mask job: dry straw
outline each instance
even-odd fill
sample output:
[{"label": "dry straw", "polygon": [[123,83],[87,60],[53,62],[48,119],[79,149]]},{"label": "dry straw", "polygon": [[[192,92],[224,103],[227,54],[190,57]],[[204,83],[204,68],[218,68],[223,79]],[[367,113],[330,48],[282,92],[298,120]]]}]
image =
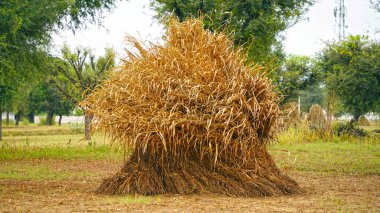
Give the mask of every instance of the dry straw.
[{"label": "dry straw", "polygon": [[358,120],[358,124],[361,126],[370,126],[370,123],[368,119],[364,116],[360,116]]},{"label": "dry straw", "polygon": [[284,105],[280,113],[279,124],[279,129],[284,130],[289,129],[287,128],[292,128],[296,127],[301,124],[302,120],[299,112],[298,111],[298,104],[295,102],[289,102]]},{"label": "dry straw", "polygon": [[323,110],[321,106],[317,104],[313,104],[310,109],[307,117],[307,121],[308,121],[312,129],[322,129],[324,128],[326,123],[326,119],[324,115]]},{"label": "dry straw", "polygon": [[110,135],[116,140],[127,145],[132,152],[128,160],[120,171],[112,177],[105,180],[97,191],[112,194],[136,194],[151,195],[171,193],[180,194],[205,193],[215,193],[233,196],[266,196],[299,192],[300,188],[295,181],[280,172],[266,149],[266,139],[272,135],[279,112],[277,95],[273,92],[272,85],[260,67],[255,65],[245,65],[246,59],[240,48],[234,48],[233,42],[223,33],[212,33],[204,30],[201,20],[192,19],[182,23],[172,20],[165,38],[167,43],[160,45],[151,45],[148,49],[132,38],[128,39],[140,53],[129,53],[121,70],[116,72],[82,103],[96,117],[94,125]]}]

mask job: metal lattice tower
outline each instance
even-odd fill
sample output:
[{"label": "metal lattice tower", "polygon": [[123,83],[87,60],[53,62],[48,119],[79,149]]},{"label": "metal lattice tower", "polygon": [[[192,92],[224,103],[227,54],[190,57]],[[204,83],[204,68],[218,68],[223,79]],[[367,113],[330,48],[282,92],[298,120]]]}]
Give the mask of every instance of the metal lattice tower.
[{"label": "metal lattice tower", "polygon": [[338,40],[340,41],[345,38],[345,30],[347,27],[346,23],[347,11],[344,3],[346,2],[343,0],[336,0],[336,2],[337,6],[334,9],[334,14],[336,27],[338,30]]}]

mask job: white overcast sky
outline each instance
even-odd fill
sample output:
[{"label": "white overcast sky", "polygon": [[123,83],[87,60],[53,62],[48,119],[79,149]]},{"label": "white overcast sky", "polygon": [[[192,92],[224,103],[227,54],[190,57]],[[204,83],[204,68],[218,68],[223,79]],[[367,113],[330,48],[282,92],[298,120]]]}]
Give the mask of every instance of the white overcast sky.
[{"label": "white overcast sky", "polygon": [[[105,14],[105,18],[103,21],[103,27],[99,28],[93,25],[89,25],[88,29],[76,32],[75,36],[71,31],[64,31],[54,36],[54,47],[56,54],[63,45],[65,43],[74,48],[78,46],[90,48],[98,55],[103,54],[104,47],[113,47],[117,52],[119,56],[122,56],[124,47],[124,36],[128,34],[143,40],[156,42],[160,40],[164,31],[161,25],[153,20],[154,11],[149,8],[149,0],[129,0],[128,2],[124,1],[119,1],[114,10],[110,13]],[[307,20],[298,23],[294,26],[282,34],[287,38],[284,42],[285,50],[287,54],[312,55],[323,47],[323,41],[331,40],[338,37],[335,28],[335,20],[333,14],[333,10],[336,5],[336,0],[317,0],[316,4],[310,8],[310,11],[306,14]],[[369,4],[369,0],[345,0],[348,16],[346,34],[367,34],[371,38],[380,39],[380,14],[371,9]]]}]

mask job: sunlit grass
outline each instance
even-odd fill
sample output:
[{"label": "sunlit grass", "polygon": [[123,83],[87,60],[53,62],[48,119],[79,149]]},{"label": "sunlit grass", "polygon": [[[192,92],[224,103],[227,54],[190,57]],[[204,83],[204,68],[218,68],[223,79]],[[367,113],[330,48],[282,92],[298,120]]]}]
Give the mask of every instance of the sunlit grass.
[{"label": "sunlit grass", "polygon": [[268,147],[278,166],[283,169],[304,172],[330,173],[337,174],[380,174],[380,143],[367,142],[363,141],[361,143],[353,142],[340,142],[336,143],[322,142],[317,142],[293,144],[287,144],[283,143],[273,144]]},{"label": "sunlit grass", "polygon": [[29,124],[31,125],[10,126],[3,126],[3,136],[5,137],[10,136],[27,136],[44,135],[61,134],[59,135],[65,134],[82,133],[83,131],[83,124],[67,124],[60,126],[41,126],[34,124]]},{"label": "sunlit grass", "polygon": [[119,160],[123,159],[124,154],[124,150],[120,147],[112,147],[108,145],[89,145],[87,146],[79,147],[61,146],[39,147],[29,147],[25,146],[21,147],[16,146],[12,147],[8,147],[6,146],[0,147],[0,160],[12,160],[35,159],[67,159],[65,160],[74,159],[89,159],[93,160],[102,159],[112,159]]},{"label": "sunlit grass", "polygon": [[357,137],[350,135],[327,134],[324,130],[316,131],[311,130],[303,123],[297,127],[286,130],[278,134],[275,142],[269,145],[268,149],[276,160],[277,165],[284,169],[306,172],[318,172],[340,174],[380,174],[380,137],[373,134],[365,137]]},{"label": "sunlit grass", "polygon": [[[322,137],[316,133],[305,129],[289,129],[288,131],[282,132],[279,136],[278,142],[268,145],[268,149],[274,158],[278,166],[284,170],[303,172],[310,172],[340,174],[380,174],[380,137],[353,138],[346,136],[336,136],[332,135]],[[0,161],[38,159],[64,159],[62,160],[78,159],[101,160],[106,159],[122,161],[124,158],[124,149],[116,144],[110,147],[110,140],[101,134],[95,134],[90,141],[82,140],[84,136],[83,133],[60,134],[61,129],[69,129],[69,126],[54,127],[36,126],[22,126],[6,129],[5,131],[12,129],[15,131],[30,131],[35,130],[40,132],[49,131],[49,135],[8,136],[4,137],[4,141],[0,143]],[[16,171],[15,175],[11,172],[3,175],[10,177],[21,173],[14,169],[10,168],[10,171]],[[42,168],[36,168],[43,173],[50,173]]]},{"label": "sunlit grass", "polygon": [[350,142],[359,143],[363,142],[370,143],[380,143],[380,134],[374,133],[373,130],[380,128],[375,126],[359,126],[366,130],[369,136],[363,137],[356,137],[352,135],[339,135],[332,133],[327,133],[324,129],[318,130],[312,130],[308,128],[308,125],[305,121],[296,127],[292,127],[284,131],[278,133],[275,138],[275,142],[282,144],[298,144],[303,143],[326,142],[331,142],[335,143],[344,142]]},{"label": "sunlit grass", "polygon": [[39,126],[34,124],[26,126],[24,125],[16,126],[6,126],[3,130],[3,140],[0,145],[5,146],[28,146],[32,147],[51,146],[63,146],[67,145],[72,146],[85,146],[89,144],[108,144],[112,141],[103,134],[97,133],[93,135],[91,141],[84,141],[84,134],[82,130],[83,124],[67,124],[60,126]]},{"label": "sunlit grass", "polygon": [[110,139],[101,134],[96,134],[92,137],[91,141],[84,141],[84,133],[76,134],[67,134],[61,135],[58,133],[51,135],[45,135],[23,136],[18,136],[4,137],[2,142],[0,142],[0,146],[28,146],[32,147],[51,146],[85,146],[89,144],[89,143],[101,145],[108,144],[112,141]]},{"label": "sunlit grass", "polygon": [[0,172],[0,179],[6,179],[29,180],[59,180],[84,177],[90,175],[85,172],[71,172],[63,169],[51,168],[45,165],[34,165],[28,164],[22,165],[19,164],[15,165],[8,165],[1,167]]}]

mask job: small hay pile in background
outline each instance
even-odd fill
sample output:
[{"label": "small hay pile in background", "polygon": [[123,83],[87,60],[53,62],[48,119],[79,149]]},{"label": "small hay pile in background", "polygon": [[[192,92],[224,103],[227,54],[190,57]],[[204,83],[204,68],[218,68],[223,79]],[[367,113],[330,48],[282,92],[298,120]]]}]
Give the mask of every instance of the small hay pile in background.
[{"label": "small hay pile in background", "polygon": [[295,102],[289,102],[284,105],[280,113],[279,126],[280,129],[283,130],[296,127],[301,124],[302,120],[300,114],[298,110],[298,104]]},{"label": "small hay pile in background", "polygon": [[322,107],[320,106],[321,105],[316,104],[312,105],[307,116],[307,120],[309,123],[311,129],[323,129],[325,128],[326,120],[325,116],[324,116]]},{"label": "small hay pile in background", "polygon": [[128,145],[132,153],[128,160],[118,173],[104,181],[97,191],[112,194],[135,194],[152,195],[170,193],[188,194],[195,193],[215,193],[233,196],[266,196],[299,192],[300,188],[295,181],[280,172],[266,149],[266,139],[272,135],[278,115],[278,96],[272,91],[272,85],[263,73],[262,68],[254,65],[245,66],[246,59],[241,49],[235,49],[232,41],[226,35],[204,31],[202,21],[193,19],[182,23],[171,21],[164,45],[153,45],[148,49],[144,49],[142,45],[130,37],[129,41],[139,50],[139,54],[130,53],[121,71],[116,72],[82,103],[96,117],[94,125],[112,136],[116,140]]},{"label": "small hay pile in background", "polygon": [[363,116],[360,116],[358,120],[358,124],[361,126],[370,126],[371,125],[369,121],[366,117],[362,115]]}]

